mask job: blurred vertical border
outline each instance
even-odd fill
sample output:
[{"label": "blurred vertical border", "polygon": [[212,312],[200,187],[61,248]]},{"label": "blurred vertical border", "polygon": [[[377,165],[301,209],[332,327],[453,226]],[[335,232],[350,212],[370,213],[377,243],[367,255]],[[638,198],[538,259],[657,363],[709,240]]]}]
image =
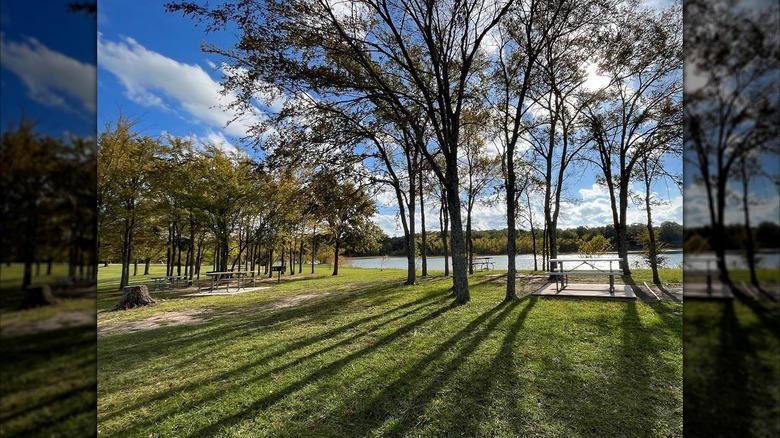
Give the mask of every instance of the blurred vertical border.
[{"label": "blurred vertical border", "polygon": [[96,364],[96,67],[97,4],[89,1],[26,1],[2,0],[0,6],[0,132],[2,140],[0,148],[0,240],[0,388],[0,437],[85,437],[97,435]]},{"label": "blurred vertical border", "polygon": [[780,278],[780,129],[780,34],[780,3],[775,0],[685,0],[684,7],[685,91],[684,98],[685,177],[684,332],[684,435],[693,437],[780,437]]}]

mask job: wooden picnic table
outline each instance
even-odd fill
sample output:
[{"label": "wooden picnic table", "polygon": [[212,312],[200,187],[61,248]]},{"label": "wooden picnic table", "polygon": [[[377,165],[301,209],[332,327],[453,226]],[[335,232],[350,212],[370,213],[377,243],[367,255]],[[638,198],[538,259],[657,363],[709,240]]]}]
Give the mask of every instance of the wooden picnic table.
[{"label": "wooden picnic table", "polygon": [[188,277],[184,276],[162,276],[158,277],[151,277],[151,279],[154,283],[153,290],[165,289],[166,287],[171,289],[175,286],[179,284],[182,280],[188,280]]},{"label": "wooden picnic table", "polygon": [[[610,283],[609,291],[614,293],[614,275],[624,275],[621,269],[613,270],[613,263],[618,261],[618,266],[623,259],[618,257],[616,258],[601,258],[585,257],[583,258],[564,258],[550,259],[549,262],[557,264],[558,269],[546,273],[555,278],[557,292],[563,290],[568,284],[568,275],[608,275]],[[597,262],[604,262],[610,264],[608,269],[596,265]],[[568,269],[563,266],[569,264]]]},{"label": "wooden picnic table", "polygon": [[472,269],[476,269],[478,265],[480,270],[487,270],[494,269],[494,264],[495,263],[491,262],[492,257],[474,257],[472,263]]},{"label": "wooden picnic table", "polygon": [[[255,284],[255,271],[212,271],[205,274],[213,279],[209,291],[212,292],[218,287],[221,281],[236,279],[237,281],[236,290],[243,288],[241,287],[246,287],[247,280],[251,279],[253,287]],[[230,281],[225,281],[226,291],[229,293]]]},{"label": "wooden picnic table", "polygon": [[[718,273],[717,264],[720,258],[714,257],[697,257],[692,255],[687,257],[683,264],[685,274],[690,276],[697,275],[701,275],[706,276],[707,290],[708,293],[712,293],[712,277]],[[704,268],[700,267],[702,263],[704,263]]]}]

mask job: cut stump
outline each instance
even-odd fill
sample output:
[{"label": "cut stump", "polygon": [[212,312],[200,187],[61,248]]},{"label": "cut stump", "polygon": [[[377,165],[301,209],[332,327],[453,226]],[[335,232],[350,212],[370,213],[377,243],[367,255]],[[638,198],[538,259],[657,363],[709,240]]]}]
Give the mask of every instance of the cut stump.
[{"label": "cut stump", "polygon": [[57,299],[53,297],[51,287],[47,284],[42,284],[40,285],[33,285],[27,286],[24,301],[20,304],[20,309],[27,309],[52,305],[58,303]]},{"label": "cut stump", "polygon": [[149,294],[148,287],[145,285],[139,285],[137,286],[127,286],[123,288],[123,295],[120,301],[112,310],[125,310],[137,307],[156,304]]}]

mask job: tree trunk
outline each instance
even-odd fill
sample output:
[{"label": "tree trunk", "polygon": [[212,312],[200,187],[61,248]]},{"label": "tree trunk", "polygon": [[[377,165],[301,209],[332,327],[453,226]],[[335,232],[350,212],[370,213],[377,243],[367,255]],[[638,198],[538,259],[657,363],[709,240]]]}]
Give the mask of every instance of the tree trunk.
[{"label": "tree trunk", "polygon": [[466,239],[468,259],[468,270],[469,274],[474,274],[473,265],[473,245],[471,224],[472,214],[472,204],[470,199],[469,202],[466,219]]},{"label": "tree trunk", "polygon": [[408,221],[404,215],[403,208],[405,203],[400,188],[397,188],[396,193],[404,231],[407,262],[407,278],[404,285],[414,285],[416,282],[416,243],[415,228],[416,192],[417,190],[414,183],[415,173],[413,168],[409,167],[410,185],[408,196],[409,201],[406,206],[408,214]]},{"label": "tree trunk", "polygon": [[647,216],[647,222],[646,227],[648,234],[648,250],[649,260],[652,272],[653,282],[655,284],[660,285],[661,281],[658,273],[657,258],[657,252],[658,250],[653,227],[651,204],[651,177],[649,173],[649,170],[645,164],[643,171],[645,186],[645,204]]},{"label": "tree trunk", "polygon": [[312,243],[311,264],[311,274],[315,274],[315,268],[316,246],[316,224],[313,228],[312,237]]},{"label": "tree trunk", "polygon": [[516,265],[516,208],[516,178],[513,160],[514,152],[514,145],[511,143],[507,149],[507,182],[506,186],[507,224],[507,258],[508,266],[505,296],[504,301],[509,301],[517,299],[516,286],[516,278],[517,274]]},{"label": "tree trunk", "polygon": [[149,271],[150,267],[151,257],[147,257],[144,262],[144,270],[143,275],[149,275]]},{"label": "tree trunk", "polygon": [[534,264],[534,271],[538,271],[537,256],[537,241],[535,227],[534,228],[532,209],[530,200],[530,196],[526,190],[527,206],[528,204],[529,221],[532,239],[532,243]]},{"label": "tree trunk", "polygon": [[467,269],[466,248],[461,213],[461,207],[459,193],[459,181],[457,173],[457,157],[448,157],[446,170],[448,186],[446,187],[446,191],[449,210],[451,229],[451,239],[453,274],[453,295],[457,304],[464,304],[470,301],[469,287],[467,273]]},{"label": "tree trunk", "polygon": [[426,232],[425,225],[424,200],[423,191],[423,176],[421,171],[419,178],[419,193],[420,205],[421,227],[421,248],[420,248],[422,264],[421,269],[421,277],[428,277],[427,256]]},{"label": "tree trunk", "polygon": [[126,310],[137,307],[155,304],[155,301],[150,297],[148,289],[146,285],[139,285],[135,286],[127,286],[123,288],[123,295],[119,303],[114,308],[110,309],[114,311],[119,310]]},{"label": "tree trunk", "polygon": [[172,226],[169,222],[168,229],[168,245],[166,249],[166,276],[172,275],[172,269],[173,249],[172,250],[173,241]]},{"label": "tree trunk", "polygon": [[304,253],[304,235],[302,234],[299,248],[298,261],[298,273],[300,274],[302,273],[302,269]]},{"label": "tree trunk", "polygon": [[294,275],[295,266],[294,261],[294,244],[291,243],[290,247],[289,248],[289,257],[290,271],[290,275]]},{"label": "tree trunk", "polygon": [[26,288],[26,292],[25,297],[19,308],[22,309],[27,309],[52,305],[56,304],[59,301],[53,297],[51,289],[48,284],[44,284],[40,285],[28,285]]},{"label": "tree trunk", "polygon": [[340,242],[337,238],[335,244],[334,264],[333,271],[332,275],[334,276],[338,275],[339,259]]},{"label": "tree trunk", "polygon": [[177,224],[176,228],[177,256],[177,276],[181,276],[182,260],[182,254],[181,235],[181,231]]},{"label": "tree trunk", "polygon": [[273,272],[271,268],[272,268],[274,260],[273,259],[273,248],[270,248],[268,251],[267,268],[267,272],[266,272],[269,278],[273,278]]},{"label": "tree trunk", "polygon": [[444,275],[449,277],[450,273],[449,257],[448,236],[448,231],[449,221],[447,204],[446,200],[446,196],[442,196],[442,206],[440,210],[440,222],[441,236],[443,248],[445,266],[444,267]]},{"label": "tree trunk", "polygon": [[125,227],[123,236],[121,276],[119,290],[121,290],[129,284],[129,267],[132,255],[132,246],[134,223],[134,214],[131,214],[130,218],[125,219]]},{"label": "tree trunk", "polygon": [[744,222],[744,229],[746,237],[745,241],[746,259],[748,265],[751,284],[762,291],[757,276],[755,258],[755,246],[751,226],[749,210],[749,178],[746,167],[745,157],[743,155],[740,168],[741,174],[742,192],[742,203]]},{"label": "tree trunk", "polygon": [[628,188],[629,176],[621,175],[620,194],[619,230],[618,237],[618,255],[622,260],[622,268],[624,275],[631,276],[631,271],[628,261],[627,234],[627,217],[628,195]]}]

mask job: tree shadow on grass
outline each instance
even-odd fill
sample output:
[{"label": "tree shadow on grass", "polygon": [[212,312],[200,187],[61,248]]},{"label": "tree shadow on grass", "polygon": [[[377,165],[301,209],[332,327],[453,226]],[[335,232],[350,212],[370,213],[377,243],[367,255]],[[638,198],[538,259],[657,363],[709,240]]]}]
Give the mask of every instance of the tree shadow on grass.
[{"label": "tree shadow on grass", "polygon": [[374,350],[390,344],[401,337],[408,334],[417,328],[439,317],[456,306],[452,304],[442,307],[430,313],[407,324],[391,333],[380,338],[375,342],[365,347],[344,356],[326,365],[291,384],[264,397],[256,399],[235,413],[223,417],[197,430],[188,436],[217,436],[222,429],[235,424],[253,412],[261,411],[293,393],[300,390],[306,386],[334,375],[352,362]]},{"label": "tree shadow on grass", "polygon": [[3,425],[2,436],[51,436],[58,434],[73,436],[89,436],[96,430],[95,415],[95,371],[94,350],[95,326],[82,326],[52,330],[30,334],[2,337],[3,359],[0,365],[2,409],[0,413],[0,421]]},{"label": "tree shadow on grass", "polygon": [[[587,348],[601,348],[596,357],[575,357],[570,350],[583,352],[583,347],[560,349],[540,362],[548,364],[538,379],[548,380],[538,395],[541,414],[547,426],[558,430],[554,434],[601,437],[605,436],[644,437],[649,435],[676,436],[682,432],[682,405],[678,406],[681,396],[675,382],[682,380],[679,372],[660,354],[664,347],[649,327],[644,325],[637,311],[637,303],[627,301],[623,318],[614,329],[620,331],[620,345],[612,347],[610,342],[598,342]],[[583,342],[573,338],[571,342]],[[614,332],[606,337],[615,337]]]},{"label": "tree shadow on grass", "polygon": [[728,437],[757,436],[779,436],[780,426],[777,421],[778,405],[776,390],[778,386],[777,341],[778,333],[776,321],[770,326],[741,322],[735,310],[736,300],[722,301],[694,301],[686,303],[685,370],[685,389],[684,394],[685,412],[684,431],[686,436],[699,437],[719,436]]},{"label": "tree shadow on grass", "polygon": [[678,304],[682,303],[682,300],[670,292],[661,284],[656,284],[656,287],[668,298]]},{"label": "tree shadow on grass", "polygon": [[643,304],[655,311],[659,317],[664,320],[664,325],[668,327],[681,327],[681,322],[678,315],[671,314],[670,310],[674,308],[679,309],[679,305],[683,302],[677,301],[673,304],[663,301],[658,301],[655,297],[650,295],[646,292],[635,282],[631,276],[623,276],[625,284],[629,285]]},{"label": "tree shadow on grass", "polygon": [[[526,413],[518,411],[515,400],[505,397],[506,394],[521,392],[520,388],[527,387],[527,382],[521,381],[518,374],[520,366],[517,357],[517,338],[528,315],[539,299],[534,297],[526,300],[526,304],[509,327],[498,351],[489,364],[477,372],[473,382],[468,382],[468,386],[472,391],[459,398],[459,402],[447,415],[454,419],[469,419],[464,423],[460,423],[458,428],[445,429],[446,435],[483,436],[510,432],[515,436],[528,435],[519,426],[524,423],[523,418]],[[507,421],[512,427],[512,431],[506,430],[499,431],[492,428],[506,425]],[[513,301],[507,307],[512,311],[521,301]],[[500,418],[499,424],[490,425],[495,418]],[[449,421],[448,426],[458,424],[454,421]]]},{"label": "tree shadow on grass", "polygon": [[[196,405],[245,388],[254,382],[287,370],[296,365],[319,356],[328,351],[353,343],[357,338],[361,338],[378,326],[388,324],[392,321],[385,321],[378,324],[373,324],[371,329],[357,336],[341,340],[334,345],[324,347],[314,352],[306,353],[303,357],[286,359],[286,355],[293,355],[292,351],[285,347],[271,355],[283,358],[283,363],[271,369],[262,368],[269,363],[269,358],[262,358],[211,376],[207,379],[194,381],[191,377],[186,385],[175,387],[149,397],[145,397],[134,405],[133,409],[140,409],[150,403],[188,391],[198,389],[202,386],[213,384],[214,389],[202,390],[198,393],[199,400],[192,400],[190,404]],[[338,359],[309,376],[252,403],[244,403],[245,409],[214,422],[197,432],[194,436],[211,436],[221,428],[241,420],[245,415],[263,407],[274,403],[280,399],[323,377],[336,372],[352,361],[374,349],[387,344],[417,327],[439,316],[452,307],[440,308],[410,323],[370,345]],[[158,411],[144,417],[144,421],[135,423],[133,428],[123,430],[130,435],[141,433],[140,429],[153,428],[157,421],[180,413],[180,405],[176,412]],[[411,309],[403,315],[393,318],[393,321],[419,313],[423,309],[431,305],[427,300],[435,300],[440,293],[421,299],[418,308]],[[322,336],[318,336],[316,341],[303,340],[300,348],[326,339]],[[118,416],[118,411],[100,417],[104,422],[110,416]],[[123,411],[121,415],[128,415],[128,406],[116,406]],[[231,412],[228,408],[216,414],[220,415],[224,412]]]},{"label": "tree shadow on grass", "polygon": [[[241,379],[246,377],[253,371],[269,365],[273,360],[287,356],[294,356],[296,351],[303,350],[315,344],[331,340],[363,325],[367,325],[363,332],[330,344],[291,360],[286,360],[283,364],[253,376],[255,380],[273,374],[282,372],[292,367],[331,351],[358,341],[372,331],[418,313],[441,297],[441,293],[426,295],[418,299],[377,314],[373,314],[355,321],[334,328],[315,335],[306,337],[288,344],[281,345],[274,351],[266,352],[252,362],[236,367],[225,373],[214,375],[204,380],[192,381],[184,385],[171,386],[167,390],[156,393],[150,397],[144,397],[129,405],[124,405],[119,409],[101,416],[101,420],[105,421],[181,392],[189,391],[210,383],[222,382],[226,380],[231,382],[227,387],[223,384],[219,391],[241,386],[245,382]],[[251,336],[234,328],[226,328],[215,338],[200,339],[192,342],[205,342],[210,339],[211,348],[198,348],[198,355],[172,361],[162,360],[163,367],[183,369],[193,364],[202,363],[203,359],[224,349],[226,345],[240,341],[243,336]],[[164,344],[161,348],[146,350],[146,354],[151,357],[160,356],[160,350],[166,351]],[[128,357],[144,366],[145,357],[134,354]],[[124,368],[133,369],[140,365],[120,364]],[[177,327],[169,330],[183,332],[184,328]],[[147,366],[145,370],[153,374],[156,369],[151,369]],[[158,333],[153,335],[152,339],[159,337]],[[301,314],[299,310],[290,313]],[[123,339],[116,339],[121,345]],[[329,302],[328,306],[337,305]],[[215,391],[214,396],[220,395]]]},{"label": "tree shadow on grass", "polygon": [[[339,311],[357,299],[374,295],[386,295],[386,301],[399,293],[393,291],[396,286],[389,284],[382,284],[356,290],[352,292],[327,295],[322,298],[306,301],[294,306],[275,309],[270,308],[250,316],[246,315],[235,316],[232,321],[223,323],[218,327],[209,326],[207,330],[201,330],[199,326],[181,326],[178,332],[187,334],[186,340],[182,340],[179,336],[160,337],[160,330],[172,330],[172,327],[161,327],[140,332],[130,332],[107,335],[106,338],[137,350],[145,351],[150,347],[158,347],[167,345],[173,347],[178,345],[182,342],[195,342],[202,339],[220,338],[229,335],[236,337],[252,334],[262,334],[262,332],[274,330],[275,326],[290,321],[295,321],[299,324],[314,321],[321,322],[326,319],[328,314]],[[426,301],[428,297],[422,297],[420,301]],[[271,304],[276,301],[262,304]],[[250,305],[245,303],[241,306]],[[354,323],[359,324],[361,320]]]},{"label": "tree shadow on grass", "polygon": [[[351,436],[370,436],[387,420],[387,414],[396,415],[395,421],[381,432],[389,436],[400,436],[413,430],[421,420],[421,414],[447,383],[453,379],[482,343],[520,302],[515,301],[511,303],[501,303],[481,314],[433,350],[428,353],[369,399],[365,400],[365,392],[360,391],[359,398],[343,401],[333,412],[327,413],[329,422],[338,424]],[[301,436],[311,432],[299,427],[292,426],[284,430],[292,436]],[[451,360],[442,366],[439,362],[449,355],[453,356]]]}]

